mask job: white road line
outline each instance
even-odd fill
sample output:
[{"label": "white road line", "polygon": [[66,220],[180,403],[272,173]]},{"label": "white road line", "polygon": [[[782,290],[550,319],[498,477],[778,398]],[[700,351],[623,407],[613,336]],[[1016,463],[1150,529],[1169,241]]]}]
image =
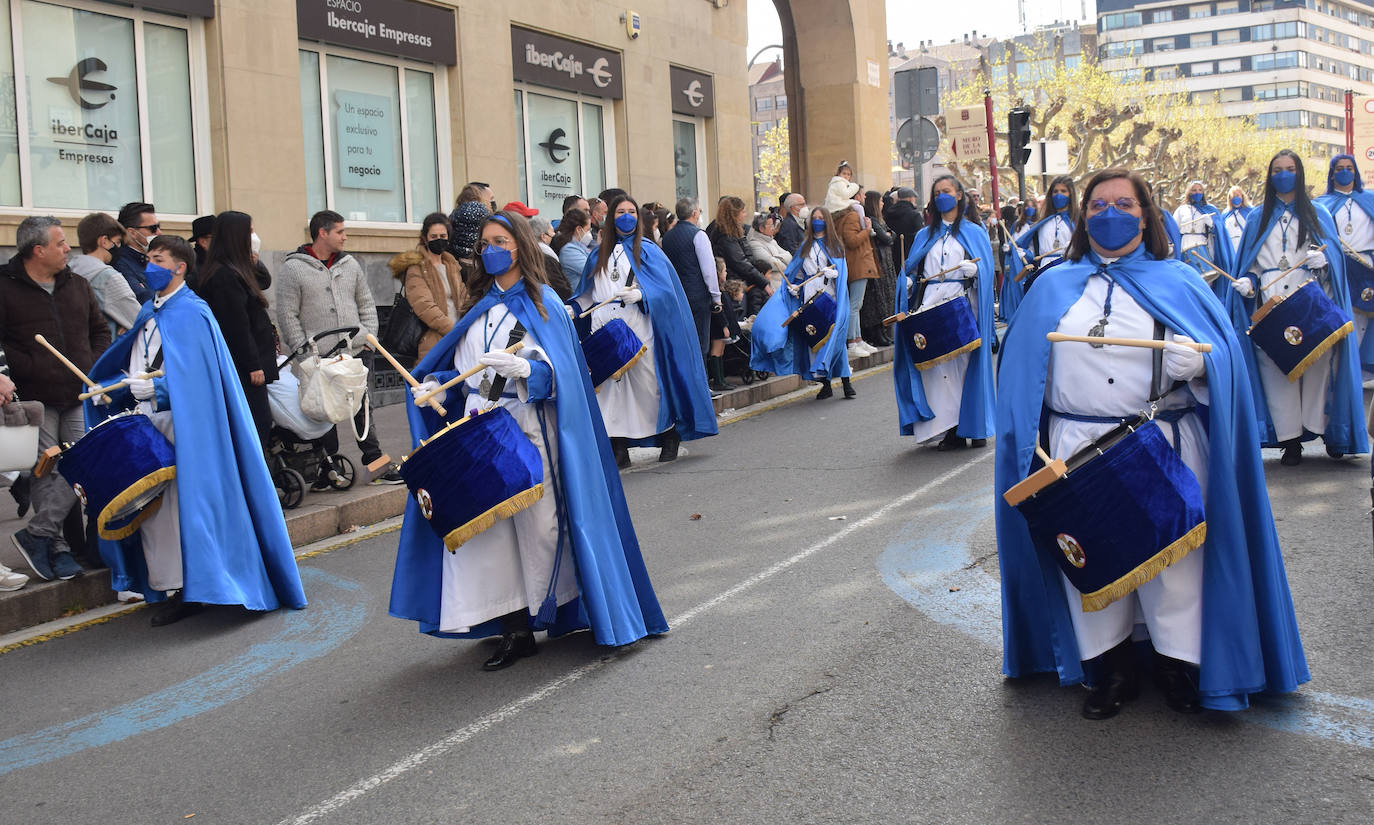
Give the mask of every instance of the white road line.
[{"label": "white road line", "polygon": [[[282,821],[279,825],[308,825],[361,798],[373,790],[419,767],[434,757],[440,756],[614,661],[618,657],[610,655],[581,666],[486,715],[448,736],[405,757],[379,772],[358,782],[349,788],[293,817]],[[788,569],[856,532],[866,528],[991,457],[995,453],[988,451],[932,480],[794,555],[771,566],[728,589],[669,620],[670,628],[681,627],[702,614]]]}]

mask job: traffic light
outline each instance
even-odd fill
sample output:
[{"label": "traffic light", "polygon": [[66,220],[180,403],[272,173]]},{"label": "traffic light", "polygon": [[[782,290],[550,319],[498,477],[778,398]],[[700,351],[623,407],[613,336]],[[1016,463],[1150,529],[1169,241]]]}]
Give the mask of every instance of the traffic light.
[{"label": "traffic light", "polygon": [[1010,165],[1017,170],[1023,170],[1031,154],[1031,132],[1030,119],[1033,111],[1027,107],[1017,107],[1011,109],[1008,114],[1009,134],[1009,155]]}]

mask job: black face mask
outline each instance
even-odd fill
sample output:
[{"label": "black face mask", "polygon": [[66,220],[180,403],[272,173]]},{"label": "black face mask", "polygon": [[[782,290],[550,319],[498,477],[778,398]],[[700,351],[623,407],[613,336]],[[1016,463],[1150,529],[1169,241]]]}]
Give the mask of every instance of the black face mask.
[{"label": "black face mask", "polygon": [[427,241],[426,246],[429,251],[435,255],[439,255],[446,251],[449,246],[449,242],[447,238],[435,238]]}]

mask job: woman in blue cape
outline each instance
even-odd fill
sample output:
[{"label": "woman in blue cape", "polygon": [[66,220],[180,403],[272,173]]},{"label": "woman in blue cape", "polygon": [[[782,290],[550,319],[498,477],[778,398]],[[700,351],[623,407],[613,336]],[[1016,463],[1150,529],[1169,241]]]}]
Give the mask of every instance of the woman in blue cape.
[{"label": "woman in blue cape", "polygon": [[914,366],[918,346],[904,328],[899,326],[893,374],[899,414],[899,432],[925,443],[940,438],[938,449],[945,450],[964,448],[970,438],[974,447],[983,447],[993,431],[994,408],[992,346],[995,336],[993,317],[993,254],[987,232],[977,223],[965,219],[966,197],[962,184],[953,175],[942,175],[933,182],[927,207],[928,223],[916,236],[897,283],[895,312],[916,312],[962,297],[969,301],[976,321],[978,338],[923,369]]},{"label": "woman in blue cape", "polygon": [[1233,260],[1239,248],[1239,243],[1249,216],[1253,208],[1244,190],[1238,186],[1232,186],[1228,196],[1228,207],[1222,215],[1222,223],[1231,246]]},{"label": "woman in blue cape", "polygon": [[1327,194],[1315,199],[1316,203],[1326,208],[1333,218],[1340,246],[1340,252],[1345,258],[1347,285],[1354,317],[1354,335],[1358,343],[1360,364],[1364,370],[1374,371],[1374,336],[1369,336],[1370,317],[1374,312],[1374,193],[1365,190],[1354,156],[1340,153],[1330,160]]},{"label": "woman in blue cape", "polygon": [[[418,492],[407,502],[391,592],[390,615],[418,622],[422,633],[449,638],[479,638],[501,634],[502,642],[483,669],[499,670],[537,651],[533,631],[546,630],[551,638],[589,627],[600,645],[623,645],[668,629],[647,574],[576,333],[555,292],[543,282],[542,254],[523,217],[506,210],[490,216],[481,227],[479,269],[470,293],[475,303],[414,369],[414,377],[425,380],[414,394],[431,391],[463,370],[480,365],[483,370],[450,390],[441,402],[448,414],[444,420],[430,407],[406,406],[415,447],[451,421],[497,400],[539,451],[544,494],[524,509],[472,536],[450,553],[424,514],[433,511],[433,491],[426,507]],[[516,355],[502,351],[517,339],[525,345]],[[463,484],[482,485],[483,479],[464,479]],[[463,490],[449,489],[444,495],[464,496]]]},{"label": "woman in blue cape", "polygon": [[1003,300],[1011,309],[1003,308],[1004,317],[1010,319],[1020,299],[1043,270],[1061,260],[1079,218],[1077,201],[1072,177],[1059,175],[1051,181],[1049,194],[1044,198],[1043,217],[1020,233],[1013,244],[1020,249],[1011,249],[1007,257],[1007,266],[1012,273],[1020,272],[1028,265],[1034,268],[1017,284],[1013,277],[1011,285],[1004,285]]},{"label": "woman in blue cape", "polygon": [[[1293,151],[1278,151],[1269,166],[1262,209],[1250,216],[1235,260],[1227,303],[1239,339],[1246,340],[1254,311],[1270,299],[1292,293],[1313,278],[1347,320],[1351,318],[1351,300],[1346,280],[1346,256],[1341,254],[1339,237],[1329,212],[1307,197],[1302,162]],[[1281,463],[1289,467],[1301,463],[1303,441],[1322,437],[1330,457],[1368,452],[1357,342],[1348,334],[1328,348],[1318,347],[1308,355],[1312,362],[1295,382],[1251,341],[1244,354],[1251,377],[1262,445],[1283,448]],[[1289,344],[1302,344],[1301,334],[1290,337]]]},{"label": "woman in blue cape", "polygon": [[834,302],[836,312],[831,324],[845,325],[849,316],[847,270],[843,244],[829,211],[823,207],[812,207],[809,219],[810,230],[784,273],[784,288],[775,292],[757,314],[751,333],[751,368],[780,375],[796,375],[821,382],[818,400],[833,397],[832,380],[841,377],[845,399],[857,397],[850,380],[851,372],[844,334],[832,327],[827,337],[822,330],[806,330],[803,324],[786,322],[809,301],[814,302],[821,293]]},{"label": "woman in blue cape", "polygon": [[111,392],[109,406],[86,401],[86,425],[92,428],[113,414],[131,408],[148,415],[177,451],[176,477],[164,494],[159,508],[134,533],[118,541],[100,540],[100,552],[111,571],[113,589],[141,592],[150,603],[169,602],[151,617],[155,627],[175,622],[206,604],[240,605],[255,611],[305,607],[306,600],[275,488],[265,462],[262,446],[232,359],[211,309],[183,283],[195,257],[186,241],[165,234],[152,240],[147,277],[157,296],[144,304],[131,329],[113,343],[91,369],[91,377],[101,385],[163,369],[164,377],[130,381],[129,387]]},{"label": "woman in blue cape", "polygon": [[1234,251],[1219,210],[1207,202],[1204,184],[1196,179],[1189,184],[1186,195],[1186,201],[1178,206],[1173,215],[1180,230],[1178,258],[1193,268],[1210,284],[1220,297],[1224,298],[1226,279],[1219,274],[1230,271]]},{"label": "woman in blue cape", "polygon": [[696,329],[681,282],[662,250],[644,239],[636,200],[624,195],[611,203],[599,248],[592,251],[586,263],[580,291],[570,300],[580,313],[593,308],[589,328],[594,332],[617,318],[625,323],[648,350],[620,378],[610,379],[597,388],[596,397],[619,467],[629,467],[629,442],[657,440],[661,446],[659,461],[676,460],[681,441],[716,435],[718,428]]},{"label": "woman in blue cape", "polygon": [[[1252,693],[1290,691],[1309,678],[1268,499],[1257,442],[1244,352],[1220,303],[1190,268],[1167,258],[1167,239],[1142,177],[1123,168],[1100,171],[1085,188],[1084,215],[1065,263],[1047,272],[1010,324],[1001,352],[997,397],[996,517],[1003,606],[1004,672],[1012,678],[1053,671],[1063,684],[1093,683],[1082,712],[1090,719],[1108,718],[1137,695],[1139,678],[1131,640],[1146,632],[1155,650],[1155,675],[1170,706],[1179,711],[1246,708]],[[1152,404],[1159,410],[1154,422],[1202,488],[1206,540],[1128,594],[1098,611],[1087,612],[1051,554],[1060,549],[1034,547],[1025,517],[1005,502],[1002,494],[1038,469],[1037,447],[1062,460]],[[1158,362],[1150,348],[1047,342],[1047,334],[1056,331],[1082,336],[1162,338],[1167,342]],[[1212,345],[1205,355],[1187,346],[1193,340]],[[1088,555],[1108,548],[1085,548]]]}]

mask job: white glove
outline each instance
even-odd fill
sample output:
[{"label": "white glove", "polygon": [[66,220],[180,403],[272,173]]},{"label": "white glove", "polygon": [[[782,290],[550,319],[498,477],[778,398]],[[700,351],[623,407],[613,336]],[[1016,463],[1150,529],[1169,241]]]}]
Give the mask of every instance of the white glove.
[{"label": "white glove", "polygon": [[966,259],[958,265],[962,277],[967,278],[977,277],[978,272],[978,264],[972,261]]},{"label": "white glove", "polygon": [[789,282],[786,285],[788,292],[792,297],[796,298],[800,296],[800,286],[796,284]]},{"label": "white glove", "polygon": [[1328,266],[1328,260],[1323,251],[1318,250],[1309,252],[1307,257],[1303,264],[1304,267],[1310,270],[1324,268]]},{"label": "white glove", "polygon": [[576,309],[570,304],[564,304],[564,307],[567,313],[569,320],[575,320],[577,313]]},{"label": "white glove", "polygon": [[1001,248],[1002,252],[1010,252],[1010,243],[1002,243]]},{"label": "white glove", "polygon": [[418,398],[425,395],[431,395],[438,391],[439,387],[441,386],[441,382],[433,378],[429,378],[419,384],[411,387],[411,392],[413,397]]},{"label": "white glove", "polygon": [[1254,294],[1254,286],[1250,279],[1244,277],[1231,282],[1231,287],[1244,298],[1251,298]]},{"label": "white glove", "polygon": [[638,302],[642,300],[642,293],[640,289],[632,287],[627,287],[620,290],[616,293],[615,298],[627,306]]},{"label": "white glove", "polygon": [[1189,381],[1202,375],[1206,369],[1202,353],[1183,344],[1194,342],[1188,336],[1176,334],[1165,345],[1163,357],[1163,366],[1168,377],[1176,381]]},{"label": "white glove", "polygon": [[127,382],[127,386],[136,400],[145,401],[153,398],[155,394],[154,383],[152,379],[144,378],[130,378]]},{"label": "white glove", "polygon": [[498,350],[486,353],[479,357],[479,363],[491,367],[500,375],[508,379],[518,379],[528,377],[531,373],[531,367],[527,360],[517,355]]}]

